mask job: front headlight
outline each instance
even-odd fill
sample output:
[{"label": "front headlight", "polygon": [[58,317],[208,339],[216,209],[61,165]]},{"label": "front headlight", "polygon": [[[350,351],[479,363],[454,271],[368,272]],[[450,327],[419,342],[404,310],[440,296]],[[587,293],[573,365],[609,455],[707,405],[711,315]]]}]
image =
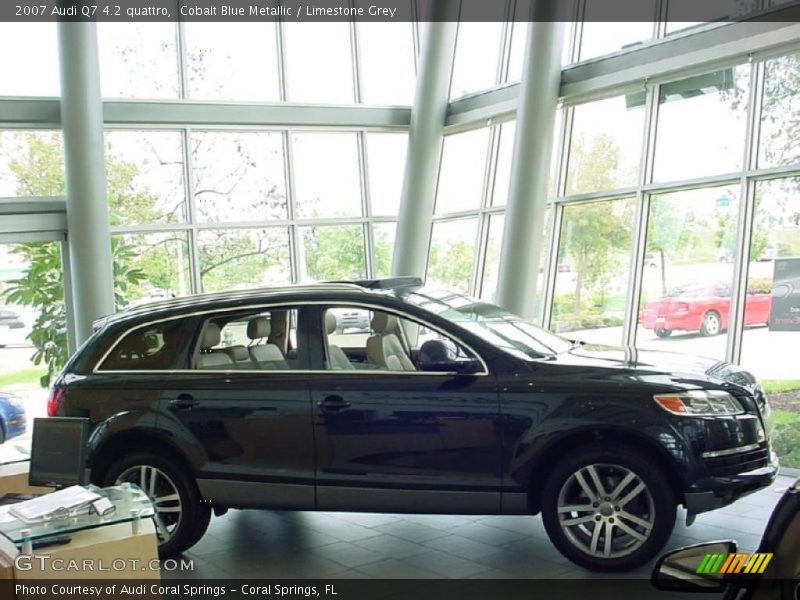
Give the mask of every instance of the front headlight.
[{"label": "front headlight", "polygon": [[681,416],[713,416],[741,414],[745,412],[741,403],[734,397],[728,393],[720,390],[698,390],[671,394],[661,394],[653,396],[656,403],[670,413]]}]

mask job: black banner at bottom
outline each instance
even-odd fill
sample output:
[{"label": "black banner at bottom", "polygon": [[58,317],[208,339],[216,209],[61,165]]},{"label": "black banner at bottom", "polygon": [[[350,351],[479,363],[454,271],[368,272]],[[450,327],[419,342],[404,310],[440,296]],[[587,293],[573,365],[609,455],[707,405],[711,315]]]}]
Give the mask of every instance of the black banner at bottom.
[{"label": "black banner at bottom", "polygon": [[[196,580],[192,581],[166,580],[67,580],[0,581],[0,598],[11,600],[85,600],[94,598],[104,600],[214,600],[222,598],[229,600],[324,598],[336,600],[386,599],[441,600],[526,599],[600,600],[643,599],[664,600],[719,597],[714,595],[656,591],[647,579],[617,579],[588,575],[586,579],[442,580],[336,580]],[[776,587],[770,597],[800,600],[798,582],[772,580],[763,584]]]}]

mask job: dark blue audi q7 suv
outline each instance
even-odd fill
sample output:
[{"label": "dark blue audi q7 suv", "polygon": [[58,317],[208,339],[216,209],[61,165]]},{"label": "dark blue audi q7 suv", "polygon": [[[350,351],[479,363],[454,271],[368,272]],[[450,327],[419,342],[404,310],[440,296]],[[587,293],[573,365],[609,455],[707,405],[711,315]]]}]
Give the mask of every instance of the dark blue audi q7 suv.
[{"label": "dark blue audi q7 suv", "polygon": [[[684,505],[690,516],[719,507],[772,482],[778,468],[768,442],[768,401],[751,374],[725,362],[572,342],[539,328],[491,304],[454,293],[421,289],[419,279],[400,278],[240,291],[173,299],[124,311],[99,321],[92,338],[73,356],[51,390],[48,414],[89,418],[91,423],[89,466],[96,484],[135,483],[155,502],[162,554],[175,554],[190,548],[205,532],[212,510],[218,515],[230,508],[471,514],[541,514],[552,542],[569,560],[593,570],[618,571],[637,567],[656,555],[672,532],[678,504]],[[337,314],[370,322],[367,328],[341,328]]]}]

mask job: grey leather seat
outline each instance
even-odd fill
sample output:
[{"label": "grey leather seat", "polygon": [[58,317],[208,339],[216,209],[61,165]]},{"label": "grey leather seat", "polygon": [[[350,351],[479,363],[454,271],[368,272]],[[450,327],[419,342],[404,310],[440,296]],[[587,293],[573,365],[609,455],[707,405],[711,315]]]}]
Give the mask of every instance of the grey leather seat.
[{"label": "grey leather seat", "polygon": [[201,351],[197,358],[197,369],[229,369],[236,368],[233,359],[223,350],[211,350],[221,342],[221,331],[219,326],[212,322],[208,322],[205,326],[201,338],[200,347]]},{"label": "grey leather seat", "polygon": [[368,361],[380,367],[393,371],[417,371],[396,334],[398,323],[397,317],[376,311],[373,315],[371,322],[371,327],[376,334],[368,338],[366,346],[367,357]]},{"label": "grey leather seat", "polygon": [[237,368],[244,369],[249,369],[258,368],[251,358],[248,348],[241,345],[236,345],[224,349],[224,351],[231,359]]},{"label": "grey leather seat", "polygon": [[[355,368],[348,358],[344,351],[338,346],[334,344],[328,343],[328,367],[333,370],[354,370]],[[335,332],[337,328],[337,320],[335,314],[328,309],[325,313],[325,324],[327,337]]]},{"label": "grey leather seat", "polygon": [[265,317],[255,317],[248,322],[247,331],[247,336],[251,340],[251,344],[248,348],[251,361],[260,368],[274,370],[283,370],[288,369],[288,365],[279,347],[274,344],[267,343],[261,344],[258,342],[270,336],[270,321]]}]

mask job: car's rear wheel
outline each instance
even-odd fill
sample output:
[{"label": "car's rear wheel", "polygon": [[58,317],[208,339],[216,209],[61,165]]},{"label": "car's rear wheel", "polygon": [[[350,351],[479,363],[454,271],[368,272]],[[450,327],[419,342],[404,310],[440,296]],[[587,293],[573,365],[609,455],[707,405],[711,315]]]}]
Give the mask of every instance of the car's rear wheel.
[{"label": "car's rear wheel", "polygon": [[552,542],[563,555],[576,564],[594,571],[625,571],[644,565],[663,548],[674,527],[676,511],[675,496],[665,475],[645,456],[630,448],[602,443],[582,447],[564,457],[556,466],[546,481],[542,499],[542,515],[545,527]]},{"label": "car's rear wheel", "polygon": [[123,456],[110,467],[105,476],[104,484],[108,486],[129,483],[137,485],[148,495],[156,511],[155,520],[159,542],[159,553],[163,556],[174,556],[188,549],[202,537],[208,526],[211,512],[209,506],[201,504],[199,492],[195,483],[185,469],[169,460],[151,451],[140,451]]},{"label": "car's rear wheel", "polygon": [[655,328],[657,329],[654,329],[655,334],[660,338],[664,338],[668,337],[672,334],[672,330],[660,328]]},{"label": "car's rear wheel", "polygon": [[712,310],[705,313],[703,318],[700,331],[702,336],[715,336],[719,334],[722,328],[720,315],[716,311]]}]

